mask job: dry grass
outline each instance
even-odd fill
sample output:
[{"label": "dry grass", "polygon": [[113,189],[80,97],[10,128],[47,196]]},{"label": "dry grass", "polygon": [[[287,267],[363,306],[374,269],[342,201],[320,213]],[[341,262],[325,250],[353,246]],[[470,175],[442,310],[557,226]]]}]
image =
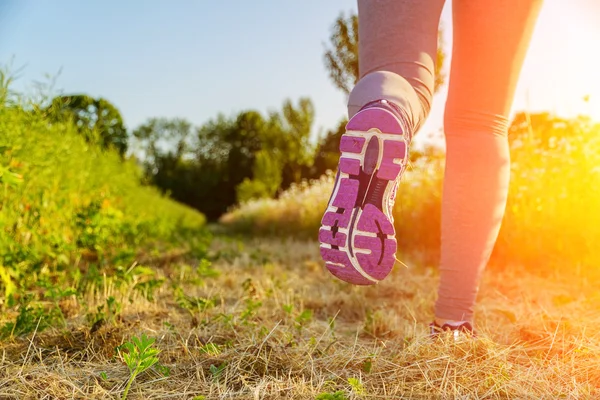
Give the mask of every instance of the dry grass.
[{"label": "dry grass", "polygon": [[[0,343],[0,399],[56,398],[97,399],[120,398],[128,377],[128,370],[115,353],[115,348],[133,335],[144,333],[155,338],[162,365],[171,368],[169,377],[153,369],[139,376],[133,385],[128,398],[219,399],[301,399],[388,399],[577,399],[600,398],[600,346],[597,282],[573,277],[545,278],[516,272],[488,273],[482,287],[478,309],[479,340],[461,343],[433,342],[427,338],[426,325],[430,322],[437,278],[434,270],[398,267],[390,278],[376,287],[355,287],[333,280],[322,267],[316,242],[259,240],[244,243],[222,237],[213,243],[214,268],[221,274],[195,283],[197,277],[182,259],[159,268],[166,281],[152,302],[135,295],[132,303],[124,300],[120,317],[91,333],[76,301],[62,305],[71,317],[65,329],[54,329]],[[176,300],[175,287],[181,287],[190,298],[212,300],[213,306],[184,308]],[[88,295],[90,303],[102,303],[105,287]]]}]

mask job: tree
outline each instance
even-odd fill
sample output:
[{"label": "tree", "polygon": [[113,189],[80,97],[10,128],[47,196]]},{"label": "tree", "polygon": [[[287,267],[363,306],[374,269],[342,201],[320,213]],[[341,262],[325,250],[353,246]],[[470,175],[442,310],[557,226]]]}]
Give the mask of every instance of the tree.
[{"label": "tree", "polygon": [[267,150],[261,150],[256,153],[252,174],[252,179],[246,177],[236,188],[236,195],[237,201],[241,203],[256,198],[272,198],[280,187],[282,180],[281,160]]},{"label": "tree", "polygon": [[314,160],[313,151],[310,141],[310,133],[315,113],[313,102],[308,98],[301,98],[298,103],[297,108],[289,99],[284,102],[282,109],[281,114],[272,114],[269,127],[269,133],[273,139],[271,144],[273,154],[279,154],[282,162],[282,171],[283,175],[282,180],[281,189],[286,189],[293,183],[299,183],[306,174]]},{"label": "tree", "polygon": [[133,153],[142,158],[148,180],[173,198],[201,211],[212,221],[237,202],[263,197],[273,197],[278,191],[294,182],[300,182],[313,163],[313,153],[309,138],[311,127],[314,117],[314,108],[309,98],[303,98],[295,105],[289,99],[284,102],[281,111],[272,112],[266,117],[256,111],[244,111],[232,117],[222,115],[210,120],[194,131],[190,123],[183,120],[151,119],[133,132],[136,148]]},{"label": "tree", "polygon": [[52,101],[51,106],[47,109],[49,117],[56,121],[62,121],[71,119],[78,129],[88,142],[96,143],[103,148],[115,148],[121,155],[125,154],[128,148],[128,135],[123,123],[122,116],[116,107],[107,100],[102,98],[95,99],[89,96],[83,95],[67,95],[55,97]]},{"label": "tree", "polygon": [[192,130],[192,126],[190,122],[184,119],[178,118],[173,119],[159,118],[151,118],[145,123],[134,130],[132,134],[135,142],[136,150],[142,152],[141,157],[147,167],[152,169],[156,160],[169,154],[176,159],[182,159],[188,155],[191,150],[190,138]]},{"label": "tree", "polygon": [[[349,94],[351,90],[357,82],[359,78],[358,47],[359,43],[358,16],[355,14],[350,14],[347,19],[342,12],[333,25],[330,40],[331,47],[326,49],[324,57],[325,64],[331,78],[337,88],[341,89],[344,93]],[[442,70],[445,59],[445,55],[443,51],[443,31],[439,29],[438,36],[438,47],[435,66],[435,86],[434,88],[436,92],[445,82],[445,76]]]},{"label": "tree", "polygon": [[[257,173],[261,169],[256,166],[257,156],[263,150],[266,134],[269,124],[260,113],[253,111],[243,111],[233,118],[229,118],[219,115],[215,120],[211,120],[197,130],[198,145],[195,151],[198,170],[198,180],[203,186],[196,199],[198,203],[192,205],[201,210],[211,219],[217,218],[237,201],[239,192],[242,197],[252,198],[260,194],[258,188],[259,184],[247,182],[254,180]],[[239,189],[241,184],[243,188]]]},{"label": "tree", "polygon": [[345,132],[345,128],[348,121],[345,118],[340,121],[336,129],[328,131],[319,141],[315,152],[313,168],[310,174],[311,178],[318,178],[329,170],[335,170],[337,167],[339,159],[339,144],[342,136]]},{"label": "tree", "polygon": [[332,49],[327,49],[324,57],[326,67],[332,80],[337,88],[348,94],[357,82],[359,77],[358,52],[358,15],[352,14],[346,19],[342,12],[333,25],[332,32],[330,38]]}]

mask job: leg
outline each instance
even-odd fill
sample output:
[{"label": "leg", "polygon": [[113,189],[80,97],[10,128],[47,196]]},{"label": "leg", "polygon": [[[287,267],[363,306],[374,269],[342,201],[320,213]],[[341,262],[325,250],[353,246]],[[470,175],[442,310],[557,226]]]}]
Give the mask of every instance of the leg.
[{"label": "leg", "polygon": [[348,104],[350,118],[362,107],[370,101],[384,98],[393,101],[406,110],[414,133],[424,121],[431,107],[435,78],[434,73],[437,50],[437,40],[439,21],[445,0],[358,0],[359,32],[359,67],[360,79],[350,96]]},{"label": "leg", "polygon": [[507,137],[508,117],[517,81],[537,16],[541,7],[542,0],[493,0],[485,1],[453,0],[454,40],[449,92],[445,115],[445,127],[447,155],[442,210],[442,242],[440,266],[441,279],[435,313],[438,326],[448,321],[471,321],[481,273],[488,261],[498,234],[505,207],[509,181],[510,161]]},{"label": "leg", "polygon": [[410,140],[428,113],[434,86],[434,62],[437,50],[437,36],[439,19],[444,0],[359,0],[359,66],[361,78],[350,95],[348,105],[350,119],[340,143],[341,156],[334,188],[319,233],[322,255],[330,272],[341,279],[356,284],[374,284],[387,276],[395,263],[396,241],[391,208],[399,180],[407,164]]}]

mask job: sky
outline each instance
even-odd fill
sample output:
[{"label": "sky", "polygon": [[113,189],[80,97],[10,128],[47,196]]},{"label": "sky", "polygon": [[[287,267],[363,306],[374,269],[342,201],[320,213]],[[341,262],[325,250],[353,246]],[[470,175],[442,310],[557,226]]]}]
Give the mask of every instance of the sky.
[{"label": "sky", "polygon": [[[330,80],[323,61],[324,48],[330,36],[332,24],[341,12],[356,11],[356,0],[258,0],[254,1],[232,0],[125,1],[101,0],[0,0],[0,64],[19,72],[13,89],[31,93],[33,83],[54,77],[54,94],[82,93],[108,99],[119,109],[128,128],[133,129],[152,117],[183,117],[198,126],[220,114],[233,115],[243,110],[253,109],[265,113],[270,110],[279,110],[287,97],[295,102],[302,96],[310,97],[315,105],[316,115],[313,136],[335,127],[346,114],[346,97]],[[546,0],[538,21],[517,89],[513,110],[550,111],[566,117],[585,112],[600,121],[600,4],[597,0]],[[432,112],[420,135],[424,140],[441,130],[447,86],[435,96]],[[446,53],[451,62],[451,2],[448,1],[442,14]]]}]

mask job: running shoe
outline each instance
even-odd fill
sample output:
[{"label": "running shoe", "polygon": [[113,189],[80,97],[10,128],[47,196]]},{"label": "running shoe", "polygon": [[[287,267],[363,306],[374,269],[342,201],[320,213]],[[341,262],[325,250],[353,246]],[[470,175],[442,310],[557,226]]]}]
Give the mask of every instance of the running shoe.
[{"label": "running shoe", "polygon": [[408,160],[408,150],[411,139],[411,133],[406,126],[407,119],[401,109],[393,103],[386,100],[377,100],[366,105],[347,122],[345,134],[341,137],[339,166],[332,194],[322,220],[319,236],[321,254],[327,268],[333,275],[342,280],[357,285],[369,285],[376,284],[390,273],[394,265],[397,246],[392,211],[399,180],[406,168]]},{"label": "running shoe", "polygon": [[450,333],[454,341],[460,341],[464,339],[469,339],[473,338],[477,336],[476,332],[470,323],[465,321],[458,325],[454,325],[446,324],[440,326],[434,321],[429,325],[430,329],[430,336],[435,339],[440,338],[442,335]]}]

